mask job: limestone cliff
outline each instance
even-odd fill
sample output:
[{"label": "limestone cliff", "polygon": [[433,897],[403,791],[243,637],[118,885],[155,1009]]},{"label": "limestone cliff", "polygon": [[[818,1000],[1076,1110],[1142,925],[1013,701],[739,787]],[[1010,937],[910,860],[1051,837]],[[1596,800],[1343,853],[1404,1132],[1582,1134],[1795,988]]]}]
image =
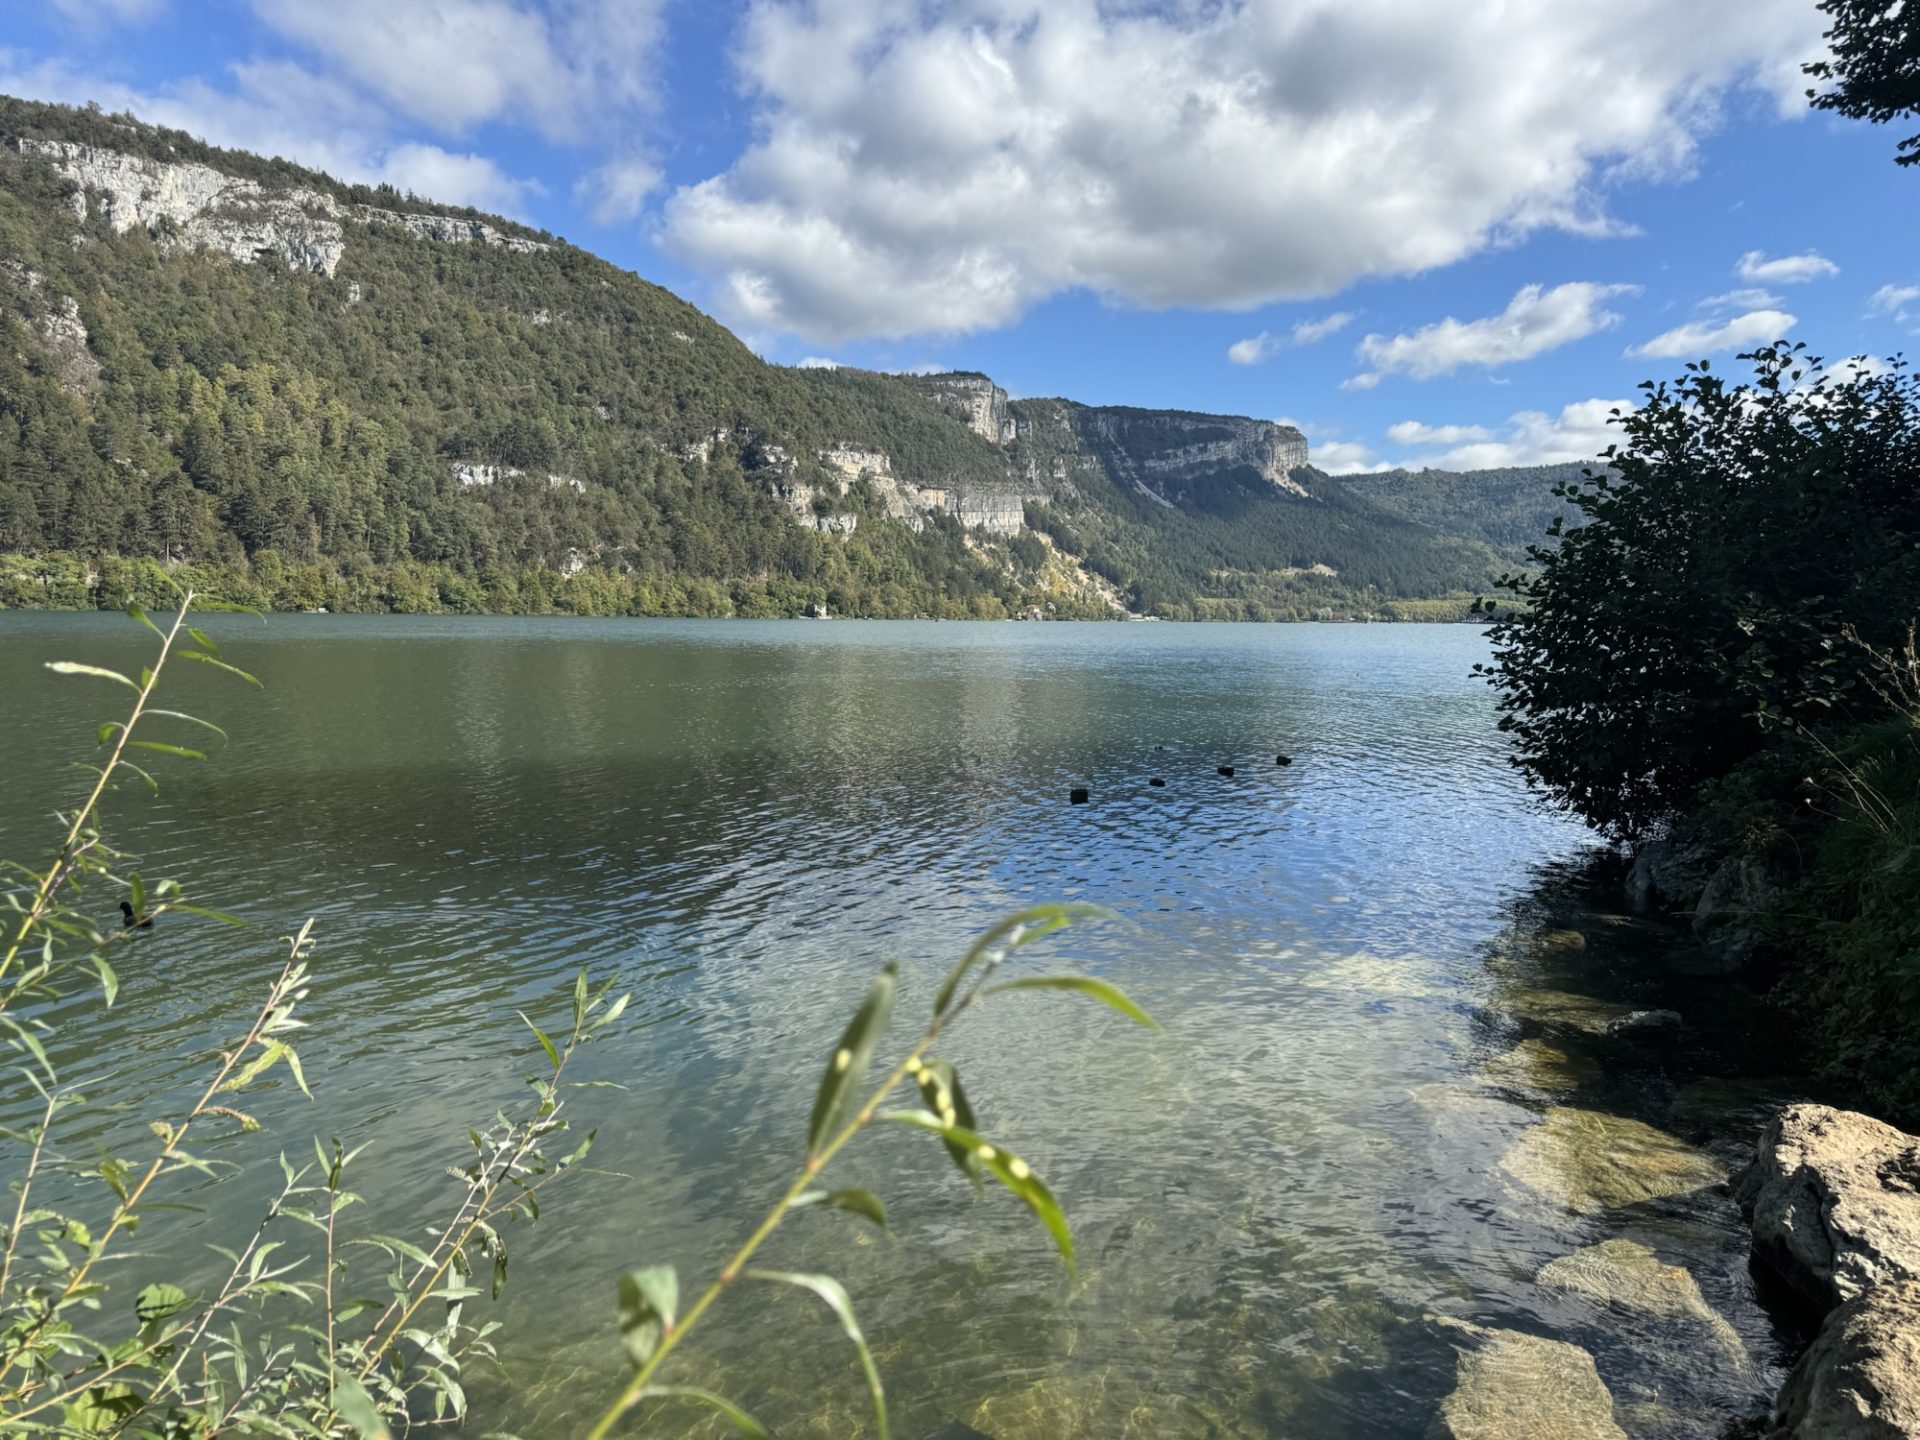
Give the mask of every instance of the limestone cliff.
[{"label": "limestone cliff", "polygon": [[506,232],[479,220],[439,213],[406,213],[368,205],[347,205],[325,191],[296,186],[271,188],[199,163],[158,161],[74,142],[9,137],[5,142],[23,155],[48,161],[77,187],[70,201],[77,220],[98,212],[117,234],[141,227],[168,248],[208,249],[248,264],[265,255],[278,254],[289,266],[332,277],[345,251],[347,224],[392,226],[433,242],[495,245],[519,251],[546,251],[545,243]]},{"label": "limestone cliff", "polygon": [[987,376],[974,372],[950,372],[931,375],[902,377],[910,385],[981,437],[995,444],[1006,445],[1015,438],[1015,424],[1009,409],[1009,396]]},{"label": "limestone cliff", "polygon": [[1244,417],[1118,407],[1071,406],[1066,412],[1080,446],[1098,458],[1117,482],[1131,485],[1165,502],[1186,508],[1205,501],[1208,494],[1236,481],[1251,481],[1304,499],[1310,492],[1293,474],[1309,463],[1306,438],[1292,426]]}]

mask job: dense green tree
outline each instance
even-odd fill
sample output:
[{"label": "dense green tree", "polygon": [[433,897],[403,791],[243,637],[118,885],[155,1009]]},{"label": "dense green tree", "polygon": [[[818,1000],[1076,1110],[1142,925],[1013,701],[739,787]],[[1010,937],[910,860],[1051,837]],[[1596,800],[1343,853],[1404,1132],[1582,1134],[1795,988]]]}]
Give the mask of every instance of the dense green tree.
[{"label": "dense green tree", "polygon": [[1753,381],[1733,386],[1701,362],[1672,384],[1647,385],[1644,405],[1617,418],[1622,439],[1604,455],[1610,467],[1562,490],[1577,515],[1556,548],[1534,548],[1535,573],[1509,582],[1524,608],[1495,628],[1501,726],[1515,737],[1519,763],[1540,788],[1610,836],[1642,836],[1697,803],[1703,787],[1757,755],[1780,730],[1870,721],[1885,711],[1869,656],[1849,635],[1886,648],[1903,639],[1920,606],[1920,382],[1899,364],[1826,372],[1798,347],[1770,347],[1753,354]]}]

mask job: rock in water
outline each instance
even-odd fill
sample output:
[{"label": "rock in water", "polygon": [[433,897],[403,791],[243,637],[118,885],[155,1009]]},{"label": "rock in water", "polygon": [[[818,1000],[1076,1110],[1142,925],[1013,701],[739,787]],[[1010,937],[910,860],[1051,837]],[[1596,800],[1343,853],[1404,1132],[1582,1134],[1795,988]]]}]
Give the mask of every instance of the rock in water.
[{"label": "rock in water", "polygon": [[1446,1397],[1426,1434],[1432,1440],[1628,1440],[1614,1419],[1612,1396],[1598,1375],[1592,1356],[1577,1346],[1508,1330],[1490,1329],[1455,1321],[1442,1321],[1459,1335],[1461,1350],[1454,1391]]},{"label": "rock in water", "polygon": [[1289,766],[1293,763],[1291,755],[1280,754],[1276,756],[1276,764],[1283,767]]},{"label": "rock in water", "polygon": [[1781,1111],[1763,1134],[1757,1158],[1738,1180],[1734,1194],[1752,1221],[1754,1250],[1801,1294],[1823,1309],[1854,1299],[1875,1285],[1920,1279],[1920,1140],[1868,1116],[1813,1104],[1794,1104]]},{"label": "rock in water", "polygon": [[1591,1110],[1555,1107],[1539,1125],[1529,1128],[1502,1157],[1499,1165],[1508,1174],[1554,1202],[1583,1214],[1691,1192],[1725,1181],[1727,1172],[1710,1156],[1672,1136],[1640,1122]]},{"label": "rock in water", "polygon": [[1771,1440],[1920,1440],[1920,1283],[1908,1281],[1883,1284],[1832,1312],[1815,1341],[1792,1372],[1776,1403]]},{"label": "rock in water", "polygon": [[1692,1274],[1686,1268],[1663,1264],[1651,1249],[1628,1239],[1610,1239],[1547,1263],[1536,1278],[1543,1287],[1581,1295],[1614,1309],[1659,1320],[1686,1322],[1699,1325],[1735,1364],[1747,1363],[1746,1347],[1730,1324],[1709,1306]]},{"label": "rock in water", "polygon": [[1083,787],[1074,787],[1070,792],[1070,804],[1088,804],[1089,796],[1088,788]]},{"label": "rock in water", "polygon": [[1235,775],[1236,771],[1234,766],[1228,765],[1222,765],[1217,767],[1217,773],[1222,776],[1231,778]]},{"label": "rock in water", "polygon": [[1166,783],[1165,779],[1160,777],[1153,777],[1148,782],[1151,787],[1161,788],[1165,787]]},{"label": "rock in water", "polygon": [[1487,1063],[1483,1072],[1493,1083],[1514,1088],[1564,1094],[1601,1079],[1600,1067],[1588,1056],[1567,1050],[1538,1039],[1527,1039]]}]

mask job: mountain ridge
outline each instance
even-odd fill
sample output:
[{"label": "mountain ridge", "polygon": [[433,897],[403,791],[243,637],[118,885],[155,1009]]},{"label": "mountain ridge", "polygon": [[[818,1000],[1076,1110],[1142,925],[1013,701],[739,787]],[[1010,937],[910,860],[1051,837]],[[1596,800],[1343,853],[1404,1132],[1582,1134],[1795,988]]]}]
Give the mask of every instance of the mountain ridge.
[{"label": "mountain ridge", "polygon": [[1048,399],[1016,400],[978,371],[914,376],[768,365],[697,307],[542,230],[205,144],[128,118],[0,98],[0,553],[0,604],[74,603],[65,565],[139,557],[204,569],[270,603],[362,609],[574,609],[585,613],[862,614],[1152,613],[1177,618],[1277,618],[1374,612],[1483,590],[1501,558],[1483,536],[1449,529],[1311,468],[1305,436],[1272,420]]}]

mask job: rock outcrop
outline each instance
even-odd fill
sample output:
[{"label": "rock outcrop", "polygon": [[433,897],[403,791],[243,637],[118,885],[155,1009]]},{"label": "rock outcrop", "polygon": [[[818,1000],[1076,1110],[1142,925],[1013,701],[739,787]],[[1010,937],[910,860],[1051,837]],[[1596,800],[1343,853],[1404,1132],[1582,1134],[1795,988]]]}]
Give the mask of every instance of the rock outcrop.
[{"label": "rock outcrop", "polygon": [[1823,1310],[1853,1300],[1880,1284],[1920,1280],[1920,1140],[1870,1117],[1815,1104],[1795,1104],[1780,1113],[1764,1133],[1755,1162],[1740,1176],[1734,1193],[1752,1221],[1754,1251],[1801,1295]]},{"label": "rock outcrop", "polygon": [[1016,438],[1016,425],[1010,413],[1008,393],[985,375],[969,372],[950,372],[915,378],[913,383],[928,397],[983,438],[997,445],[1010,444]]},{"label": "rock outcrop", "polygon": [[19,291],[31,324],[56,368],[62,385],[75,392],[88,392],[97,386],[102,369],[90,346],[90,338],[76,298],[49,290],[40,274],[19,261],[0,261],[0,273],[12,281]]},{"label": "rock outcrop", "polygon": [[1736,1365],[1746,1365],[1748,1358],[1745,1346],[1732,1326],[1707,1303],[1692,1273],[1683,1267],[1664,1264],[1648,1247],[1622,1237],[1601,1242],[1550,1262],[1539,1271],[1536,1281],[1547,1289],[1578,1295],[1631,1317],[1669,1323],[1707,1340]]},{"label": "rock outcrop", "polygon": [[1543,1121],[1524,1132],[1499,1162],[1502,1170],[1549,1200],[1577,1213],[1589,1213],[1690,1193],[1724,1182],[1727,1173],[1712,1157],[1677,1138],[1635,1120],[1586,1109],[1556,1107],[1548,1111]]},{"label": "rock outcrop", "polygon": [[1776,898],[1776,888],[1772,874],[1761,861],[1747,856],[1735,856],[1716,868],[1702,889],[1693,913],[1693,929],[1714,968],[1730,974],[1752,963],[1766,941],[1761,918]]},{"label": "rock outcrop", "polygon": [[1920,1440],[1920,1282],[1906,1281],[1880,1285],[1834,1311],[1791,1374],[1776,1402],[1770,1440]]},{"label": "rock outcrop", "polygon": [[1118,483],[1134,485],[1171,505],[1190,506],[1205,500],[1207,492],[1239,480],[1250,480],[1305,498],[1309,493],[1292,475],[1309,462],[1306,438],[1294,427],[1250,418],[1116,407],[1074,407],[1070,411],[1077,439],[1100,460]]},{"label": "rock outcrop", "polygon": [[1637,848],[1626,883],[1627,898],[1634,909],[1642,913],[1666,913],[1693,910],[1714,868],[1712,854],[1705,846],[1683,839],[1669,838],[1650,841]]},{"label": "rock outcrop", "polygon": [[328,192],[301,187],[268,187],[197,162],[165,162],[69,141],[11,138],[6,142],[25,156],[47,160],[77,187],[71,202],[76,218],[84,221],[97,211],[117,235],[139,227],[169,248],[207,249],[247,264],[273,254],[294,268],[332,277],[345,253],[347,223],[395,227],[434,242],[487,244],[528,252],[549,249],[545,243],[508,233],[479,220],[445,214],[400,212],[373,206],[344,204]]},{"label": "rock outcrop", "polygon": [[1539,1440],[1550,1435],[1555,1440],[1628,1440],[1614,1418],[1612,1397],[1597,1372],[1592,1355],[1577,1346],[1511,1330],[1491,1329],[1456,1321],[1442,1321],[1456,1336],[1460,1350],[1455,1389],[1446,1397],[1427,1432],[1428,1440]]}]

